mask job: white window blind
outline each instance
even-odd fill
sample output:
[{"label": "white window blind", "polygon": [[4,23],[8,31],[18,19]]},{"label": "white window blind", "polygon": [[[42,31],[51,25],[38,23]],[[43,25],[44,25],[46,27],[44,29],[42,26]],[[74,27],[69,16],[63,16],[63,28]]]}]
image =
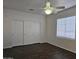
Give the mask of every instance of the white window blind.
[{"label": "white window blind", "polygon": [[57,37],[63,37],[75,39],[75,23],[76,17],[74,16],[70,16],[72,17],[60,18],[62,19],[57,19]]}]

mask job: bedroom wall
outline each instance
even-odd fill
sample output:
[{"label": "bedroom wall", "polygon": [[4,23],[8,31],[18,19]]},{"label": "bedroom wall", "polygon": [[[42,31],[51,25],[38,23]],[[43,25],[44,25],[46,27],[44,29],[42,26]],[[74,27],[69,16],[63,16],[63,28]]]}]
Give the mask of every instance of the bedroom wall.
[{"label": "bedroom wall", "polygon": [[57,46],[65,49],[75,53],[76,51],[76,47],[75,49],[76,45],[76,40],[69,39],[65,38],[62,38],[56,37],[56,22],[57,18],[61,18],[71,16],[75,16],[76,14],[76,9],[77,8],[73,7],[72,8],[65,10],[55,15],[53,15],[47,16],[47,38],[48,36],[47,42],[49,42],[49,43]]},{"label": "bedroom wall", "polygon": [[6,47],[11,47],[11,20],[7,14],[7,13],[4,9],[3,12],[4,10],[3,15],[3,47],[8,48]]},{"label": "bedroom wall", "polygon": [[[3,47],[6,48],[13,46],[12,45],[12,21],[27,21],[25,22],[30,21],[35,22],[39,22],[41,27],[40,28],[41,37],[39,41],[38,39],[39,43],[45,42],[44,37],[45,39],[45,17],[43,15],[33,14],[19,11],[15,10],[9,9],[4,8],[4,12],[3,10],[4,14],[3,17],[4,17],[3,21],[4,20],[3,26],[4,24],[4,32],[3,30],[4,34],[3,40],[4,42],[3,43]],[[34,41],[37,43],[38,43],[36,40]],[[31,42],[30,41],[30,43],[31,43]]]}]

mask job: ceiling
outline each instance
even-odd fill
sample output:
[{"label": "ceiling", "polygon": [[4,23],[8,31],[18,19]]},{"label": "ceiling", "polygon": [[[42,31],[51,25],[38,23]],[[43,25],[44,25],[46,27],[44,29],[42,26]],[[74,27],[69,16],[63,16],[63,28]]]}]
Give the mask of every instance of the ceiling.
[{"label": "ceiling", "polygon": [[[41,9],[44,5],[46,0],[3,0],[3,7],[6,8],[17,10],[26,12],[40,14],[44,14],[44,11]],[[52,4],[57,7],[61,6],[65,6],[65,9],[69,8],[75,5],[76,5],[76,0],[50,0],[51,4]],[[60,10],[55,10],[58,11],[62,11]],[[29,9],[30,9],[30,10],[29,11]]]}]

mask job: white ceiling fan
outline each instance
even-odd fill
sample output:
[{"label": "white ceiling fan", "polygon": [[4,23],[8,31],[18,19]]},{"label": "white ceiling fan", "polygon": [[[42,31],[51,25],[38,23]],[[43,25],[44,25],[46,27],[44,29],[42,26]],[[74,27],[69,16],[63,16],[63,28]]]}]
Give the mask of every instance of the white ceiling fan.
[{"label": "white ceiling fan", "polygon": [[57,13],[54,11],[57,9],[64,9],[66,7],[64,6],[56,7],[52,5],[54,4],[50,4],[52,3],[48,0],[45,2],[45,5],[42,9],[44,10],[45,14],[49,15],[53,13]]},{"label": "white ceiling fan", "polygon": [[[61,10],[65,9],[65,6],[61,6],[57,7],[52,3],[51,4],[50,0],[45,0],[45,2],[42,7],[43,8],[39,8],[39,10],[42,9],[40,10],[44,10],[43,11],[46,15],[55,14],[58,12],[55,10]],[[29,9],[30,11],[34,11],[34,9]],[[52,1],[53,3],[53,0]],[[37,8],[37,10],[38,10],[38,9]]]}]

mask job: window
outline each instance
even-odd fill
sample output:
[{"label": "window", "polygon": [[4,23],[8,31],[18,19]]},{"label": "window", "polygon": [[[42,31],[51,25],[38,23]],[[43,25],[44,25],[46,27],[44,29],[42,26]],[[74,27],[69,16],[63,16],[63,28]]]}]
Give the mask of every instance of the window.
[{"label": "window", "polygon": [[72,17],[69,17],[57,19],[57,37],[63,37],[75,39],[75,21],[76,17],[74,16],[70,16]]}]

